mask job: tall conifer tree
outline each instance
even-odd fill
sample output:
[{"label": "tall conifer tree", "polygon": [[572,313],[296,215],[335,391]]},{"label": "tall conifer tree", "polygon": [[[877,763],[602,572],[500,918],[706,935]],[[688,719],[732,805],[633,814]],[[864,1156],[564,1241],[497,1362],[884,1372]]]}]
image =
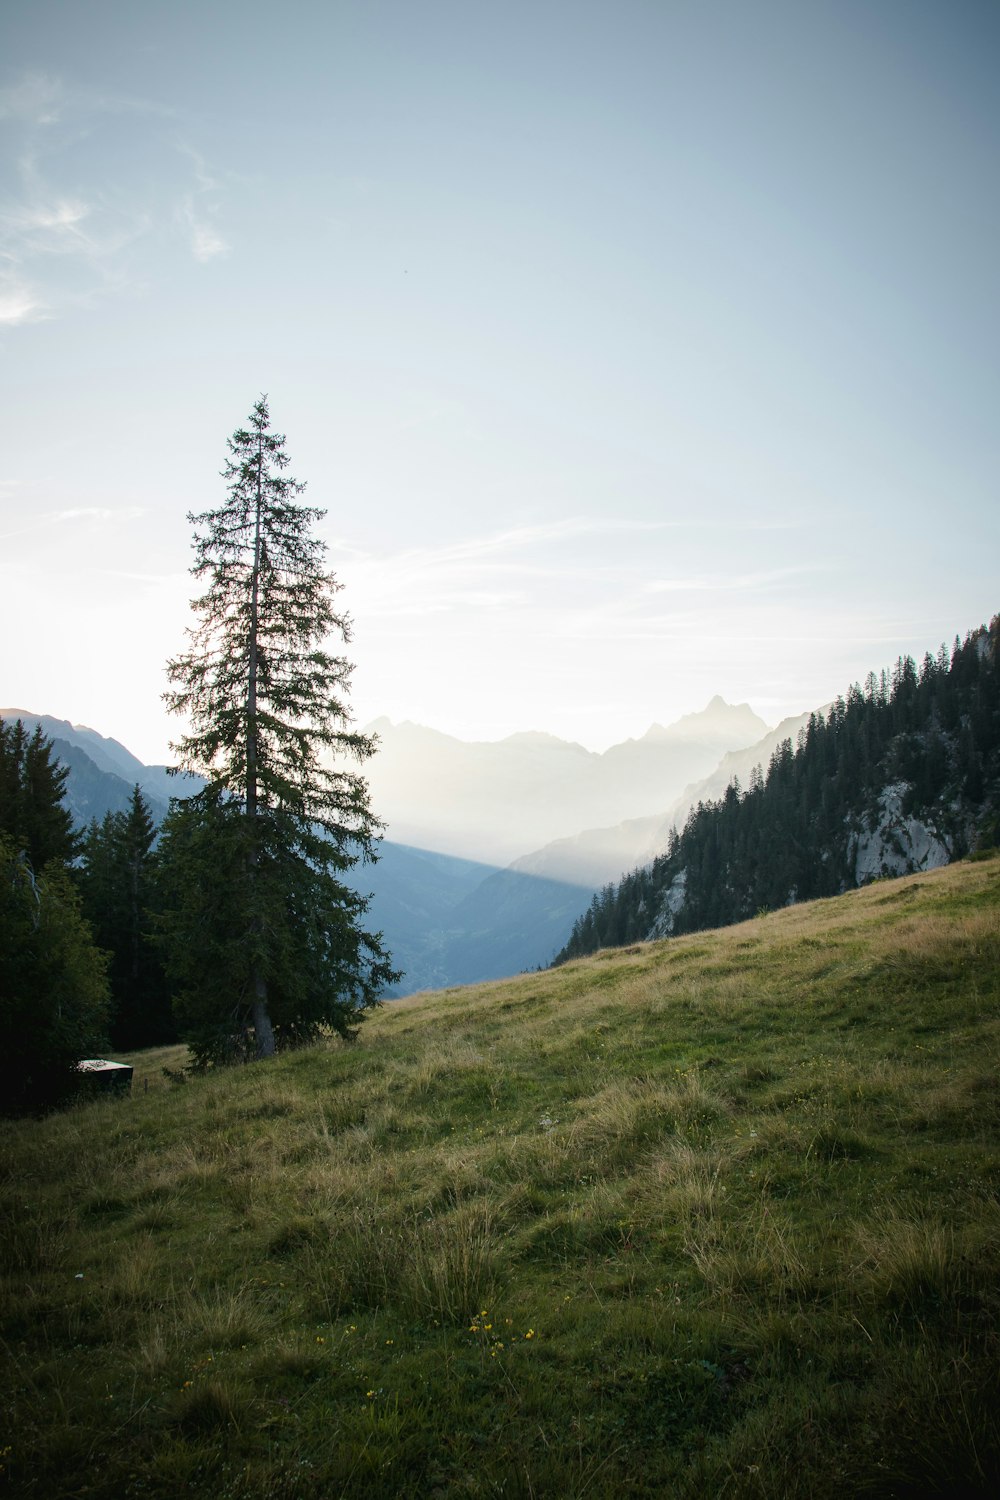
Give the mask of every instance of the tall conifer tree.
[{"label": "tall conifer tree", "polygon": [[326,649],[331,636],[350,641],[350,618],[333,607],[340,586],[325,567],[326,546],[311,532],[324,513],[299,503],[305,486],[286,474],[285,438],[272,430],[265,396],[229,441],[227,501],[217,509],[188,517],[195,527],[193,575],[205,589],[192,603],[199,622],[189,633],[189,650],[169,663],[168,708],[186,717],[191,729],[174,746],[181,768],[206,777],[205,791],[175,808],[165,827],[168,953],[182,989],[181,1012],[194,1046],[205,1059],[223,1054],[234,1036],[251,1034],[257,1056],[271,1055],[280,1043],[306,1039],[327,1025],[347,1034],[395,975],[378,936],[363,931],[358,923],[368,905],[338,878],[360,859],[373,860],[381,826],[369,806],[367,783],[358,771],[343,768],[345,757],[362,762],[374,752],[374,740],[352,729],[347,702],[351,663]]},{"label": "tall conifer tree", "polygon": [[52,860],[66,866],[78,852],[79,840],[73,828],[72,816],[64,802],[68,768],[55,759],[53,741],[43,736],[40,724],[29,734],[22,720],[0,722],[0,832],[8,834],[23,851],[37,873]]}]

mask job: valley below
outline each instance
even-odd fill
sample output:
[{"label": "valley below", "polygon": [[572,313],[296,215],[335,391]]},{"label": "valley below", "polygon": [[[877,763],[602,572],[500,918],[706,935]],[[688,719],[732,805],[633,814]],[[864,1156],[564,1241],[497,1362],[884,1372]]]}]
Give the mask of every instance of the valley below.
[{"label": "valley below", "polygon": [[[379,738],[379,749],[365,769],[373,806],[386,827],[378,861],[346,872],[347,883],[371,899],[370,924],[381,932],[403,978],[388,991],[392,998],[434,987],[492,979],[547,966],[568,938],[574,922],[599,888],[658,853],[697,799],[769,757],[775,737],[795,734],[805,716],[771,731],[746,705],[732,706],[716,696],[703,711],[597,754],[546,734],[521,733],[499,742],[467,743],[423,726],[380,719],[365,729]],[[126,808],[134,785],[140,786],[156,823],[162,821],[171,799],[200,788],[199,778],[171,775],[165,766],[146,766],[120,742],[59,718],[17,708],[4,708],[0,717],[40,726],[68,773],[66,801],[79,828]]]}]

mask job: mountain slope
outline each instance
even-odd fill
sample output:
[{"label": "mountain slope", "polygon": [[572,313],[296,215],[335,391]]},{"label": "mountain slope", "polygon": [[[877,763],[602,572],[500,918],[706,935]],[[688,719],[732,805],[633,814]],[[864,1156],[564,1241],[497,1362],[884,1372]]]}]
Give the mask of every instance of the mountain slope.
[{"label": "mountain slope", "polygon": [[892,674],[870,675],[864,691],[856,686],[826,714],[811,714],[795,751],[786,739],[773,753],[766,778],[755,771],[745,789],[731,784],[718,802],[699,803],[666,853],[595,898],[577,922],[560,960],[606,946],[741,921],[756,911],[841,892],[870,879],[943,864],[981,841],[995,843],[1000,827],[1000,622],[999,616],[936,659],[926,656],[919,672],[911,658],[900,658]]},{"label": "mountain slope", "polygon": [[608,827],[589,827],[574,836],[556,840],[512,862],[510,869],[542,878],[563,881],[595,890],[632,869],[647,864],[667,849],[672,830],[682,827],[697,802],[718,799],[735,777],[747,782],[755,768],[766,769],[776,747],[786,739],[795,739],[810,718],[808,713],[786,720],[752,744],[742,749],[727,751],[706,777],[688,785],[669,808]]},{"label": "mountain slope", "polygon": [[124,810],[134,785],[140,786],[158,823],[164,817],[171,797],[188,795],[203,784],[200,778],[183,775],[170,775],[166,766],[146,766],[118,741],[101,735],[93,729],[52,716],[16,708],[1,708],[0,720],[22,720],[29,729],[40,726],[43,734],[53,740],[59,760],[70,767],[66,801],[76,821],[83,827],[95,816],[100,822],[105,813]]},{"label": "mountain slope", "polygon": [[729,928],[593,958],[500,984],[415,997],[369,1017],[356,1044],[298,1051],[268,1064],[167,1082],[184,1064],[179,1050],[137,1056],[134,1095],[4,1127],[0,1195],[0,1378],[10,1437],[0,1460],[11,1495],[44,1496],[387,1500],[405,1496],[765,1497],[991,1497],[1000,1486],[1000,1301],[1000,860],[993,858],[887,883]]}]

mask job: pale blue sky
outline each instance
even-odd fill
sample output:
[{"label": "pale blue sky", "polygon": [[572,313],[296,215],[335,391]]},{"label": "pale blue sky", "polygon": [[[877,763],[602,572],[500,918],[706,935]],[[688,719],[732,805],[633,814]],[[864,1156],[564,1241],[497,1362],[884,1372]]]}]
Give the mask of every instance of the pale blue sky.
[{"label": "pale blue sky", "polygon": [[1000,5],[970,0],[729,0],[596,3],[229,3],[21,3],[0,14],[0,702],[63,715],[121,738],[147,760],[166,756],[163,659],[181,646],[190,591],[188,511],[219,502],[226,439],[264,390],[310,501],[330,510],[324,530],[355,626],[357,716],[412,718],[469,738],[539,727],[598,748],[723,696],[749,703],[769,721],[820,703],[906,649],[919,655],[1000,609],[997,483],[1000,472]]}]

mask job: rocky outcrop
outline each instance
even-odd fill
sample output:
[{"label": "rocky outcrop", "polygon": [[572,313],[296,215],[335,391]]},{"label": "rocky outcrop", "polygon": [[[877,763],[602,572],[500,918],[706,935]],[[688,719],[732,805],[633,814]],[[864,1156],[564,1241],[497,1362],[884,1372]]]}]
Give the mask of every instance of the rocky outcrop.
[{"label": "rocky outcrop", "polygon": [[682,869],[674,877],[661,898],[657,915],[648,935],[648,941],[671,936],[677,916],[684,904],[687,886],[687,869]]},{"label": "rocky outcrop", "polygon": [[[955,854],[948,836],[916,816],[904,812],[904,802],[910,787],[902,781],[885,786],[879,797],[877,814],[862,817],[859,828],[848,838],[847,869],[852,872],[854,885],[860,886],[878,878],[899,876],[935,868],[949,863]],[[682,868],[673,878],[661,896],[656,917],[648,933],[649,940],[665,938],[673,934],[687,897],[688,872]],[[788,894],[785,904],[794,905],[799,895],[793,887]],[[830,851],[824,851],[823,858],[829,857]]]},{"label": "rocky outcrop", "polygon": [[909,788],[905,782],[896,782],[885,787],[879,797],[877,818],[864,818],[860,829],[853,837],[853,867],[855,884],[859,886],[879,877],[893,877],[938,867],[949,863],[953,856],[953,851],[938,832],[919,819],[902,811],[904,798]]}]

